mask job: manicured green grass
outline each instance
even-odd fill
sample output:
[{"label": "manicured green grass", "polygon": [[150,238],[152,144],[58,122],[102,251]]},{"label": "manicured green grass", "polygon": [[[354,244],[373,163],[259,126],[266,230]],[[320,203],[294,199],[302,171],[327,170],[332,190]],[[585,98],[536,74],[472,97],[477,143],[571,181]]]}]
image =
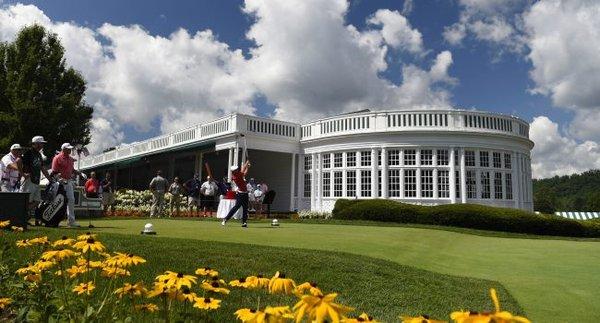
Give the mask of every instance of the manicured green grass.
[{"label": "manicured green grass", "polygon": [[[232,279],[258,273],[270,275],[276,270],[285,271],[288,277],[296,278],[297,282],[316,281],[324,291],[334,291],[340,294],[339,301],[368,313],[386,322],[396,321],[399,314],[418,315],[426,312],[434,317],[446,319],[451,311],[465,308],[481,310],[493,308],[488,296],[488,288],[493,287],[498,290],[504,308],[517,313],[523,313],[518,305],[503,287],[493,281],[452,276],[422,270],[388,261],[345,253],[207,241],[147,236],[135,236],[105,233],[100,233],[99,237],[111,250],[131,252],[143,256],[148,263],[134,268],[128,281],[135,282],[140,279],[150,283],[156,275],[166,270],[171,270],[192,274],[197,267],[209,266],[218,270],[223,278]],[[295,297],[272,296],[262,292],[233,290],[230,295],[223,297],[222,310],[215,312],[214,317],[217,322],[233,321],[231,314],[238,308],[255,306],[260,295],[262,304],[278,305],[285,304],[294,305]],[[33,228],[30,232],[23,234],[7,234],[1,238],[9,240],[12,245],[16,239],[47,234],[53,239],[65,234],[76,236],[77,230]],[[20,256],[18,262],[9,264],[13,271],[27,260]],[[175,222],[160,221],[160,228],[185,222]],[[102,225],[116,222],[101,221]],[[26,250],[17,250],[21,254],[26,254]]]},{"label": "manicured green grass", "polygon": [[153,222],[160,237],[178,237],[204,240],[347,252],[391,261],[440,273],[498,281],[512,294],[531,319],[537,322],[599,322],[600,318],[597,302],[600,296],[600,243],[596,241],[575,241],[492,237],[420,228],[315,224],[294,223],[283,221],[281,228],[270,228],[267,223],[250,223],[250,228],[242,230],[236,222],[223,229],[217,221],[187,221],[163,219],[135,219],[129,220],[109,219],[96,222],[98,231],[138,235],[145,223]]}]

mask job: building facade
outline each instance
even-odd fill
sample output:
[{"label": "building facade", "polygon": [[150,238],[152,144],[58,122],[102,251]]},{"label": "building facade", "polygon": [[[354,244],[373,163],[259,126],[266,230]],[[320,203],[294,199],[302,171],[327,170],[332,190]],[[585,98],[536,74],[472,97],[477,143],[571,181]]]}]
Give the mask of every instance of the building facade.
[{"label": "building facade", "polygon": [[[266,182],[277,194],[274,208],[280,210],[298,210],[331,211],[337,199],[363,199],[382,198],[423,205],[434,205],[456,203],[472,203],[529,210],[533,209],[530,153],[534,143],[528,138],[529,124],[516,117],[485,112],[457,110],[365,111],[321,119],[304,125],[239,114],[235,114],[171,134],[124,146],[100,155],[87,157],[80,162],[82,170],[96,169],[116,172],[120,187],[136,187],[135,179],[145,170],[144,177],[150,179],[152,165],[160,164],[171,177],[186,171],[188,175],[205,172],[207,162],[215,177],[228,176],[229,165],[241,163],[246,157],[245,150],[253,165],[250,176]],[[118,176],[123,169],[128,169],[129,181],[123,176]],[[187,163],[177,162],[177,158],[187,158]]]}]

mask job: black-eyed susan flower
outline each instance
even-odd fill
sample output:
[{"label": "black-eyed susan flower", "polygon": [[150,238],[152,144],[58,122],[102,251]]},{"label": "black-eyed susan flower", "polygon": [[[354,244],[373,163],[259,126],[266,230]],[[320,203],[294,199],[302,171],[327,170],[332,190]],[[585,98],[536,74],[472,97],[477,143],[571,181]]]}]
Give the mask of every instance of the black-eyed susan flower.
[{"label": "black-eyed susan flower", "polygon": [[195,303],[196,300],[198,296],[187,287],[184,286],[177,294],[176,297],[178,301],[184,302]]},{"label": "black-eyed susan flower", "polygon": [[52,261],[46,260],[40,260],[33,264],[34,268],[35,266],[41,272],[49,269],[55,265],[56,264]]},{"label": "black-eyed susan flower", "polygon": [[214,310],[219,308],[221,300],[216,299],[207,297],[208,298],[201,297],[197,297],[195,302],[193,306],[202,310]]},{"label": "black-eyed susan flower", "polygon": [[182,286],[186,286],[191,289],[192,284],[196,284],[197,278],[194,276],[170,271],[166,271],[165,273],[156,277],[156,280],[163,283],[168,287],[174,287],[177,289],[181,289]]},{"label": "black-eyed susan flower", "polygon": [[34,265],[32,264],[28,264],[27,266],[20,268],[16,270],[16,274],[23,275],[25,275],[31,273],[39,273],[40,271],[40,269]]},{"label": "black-eyed susan flower", "polygon": [[526,323],[530,323],[530,320],[524,317],[514,315],[507,311],[501,311],[499,302],[496,291],[493,287],[490,291],[490,295],[494,304],[495,310],[494,312],[484,312],[462,311],[458,311],[451,313],[451,319],[456,323]]},{"label": "black-eyed susan flower", "polygon": [[120,298],[127,295],[130,296],[141,296],[147,293],[146,289],[141,282],[139,282],[134,284],[128,283],[126,283],[121,287],[115,290],[114,293],[115,294]]},{"label": "black-eyed susan flower", "polygon": [[270,281],[270,279],[266,278],[259,274],[260,275],[246,277],[246,281],[254,288],[261,289],[268,289]]},{"label": "black-eyed susan flower", "polygon": [[127,270],[122,268],[116,267],[102,267],[102,271],[101,274],[103,277],[112,278],[128,276],[130,276],[130,272]]},{"label": "black-eyed susan flower", "polygon": [[290,319],[294,318],[288,306],[274,307],[267,306],[264,311],[252,309],[245,308],[237,310],[234,314],[238,317],[237,318],[243,322],[252,323],[280,323],[289,322],[289,318]]},{"label": "black-eyed susan flower", "polygon": [[218,271],[214,270],[209,267],[205,267],[203,268],[198,268],[195,272],[196,275],[214,277],[219,275]]},{"label": "black-eyed susan flower", "polygon": [[264,321],[265,312],[259,311],[252,309],[246,308],[242,308],[233,313],[237,316],[237,318],[243,322],[258,322],[261,318],[263,323]]},{"label": "black-eyed susan flower", "polygon": [[76,249],[80,250],[84,253],[87,253],[88,251],[97,252],[102,252],[106,249],[102,243],[98,241],[91,237],[90,238],[76,242],[73,246]]},{"label": "black-eyed susan flower", "polygon": [[116,252],[115,255],[110,257],[105,260],[105,264],[112,267],[128,267],[146,262],[146,260],[141,257],[131,254]]},{"label": "black-eyed susan flower", "polygon": [[0,229],[5,228],[9,226],[10,226],[10,220],[5,220],[7,221],[0,221]]},{"label": "black-eyed susan flower", "polygon": [[299,297],[300,297],[307,291],[308,291],[310,295],[317,296],[323,296],[323,294],[315,282],[306,282],[297,286],[296,287],[294,293]]},{"label": "black-eyed susan flower", "polygon": [[24,278],[25,281],[33,282],[38,283],[36,282],[41,282],[42,278],[41,274],[37,273],[30,273],[24,276]]},{"label": "black-eyed susan flower", "polygon": [[424,314],[419,316],[414,317],[408,316],[401,316],[401,322],[404,323],[447,323],[447,321],[444,321],[432,319],[427,315]]},{"label": "black-eyed susan flower", "polygon": [[11,226],[12,231],[15,232],[22,232],[24,231],[23,227],[17,226]]},{"label": "black-eyed susan flower", "polygon": [[[381,322],[376,320],[371,316],[363,312],[361,315],[355,318],[346,318],[341,320],[341,323],[356,323],[365,322],[370,323]],[[425,321],[414,322],[417,323],[426,323],[429,321],[423,320]]]},{"label": "black-eyed susan flower", "polygon": [[20,248],[25,248],[31,246],[31,245],[28,239],[24,239],[22,240],[17,240],[16,242],[16,246]]},{"label": "black-eyed susan flower", "polygon": [[93,260],[89,261],[85,258],[84,257],[80,257],[76,259],[76,264],[79,266],[83,266],[87,267],[91,269],[103,268],[104,267],[104,263],[101,261],[95,261]]},{"label": "black-eyed susan flower", "polygon": [[294,316],[289,306],[280,306],[274,307],[268,306],[264,309],[265,317],[269,323],[274,322],[278,323],[281,322],[288,322],[288,320],[293,319]]},{"label": "black-eyed susan flower", "polygon": [[293,308],[296,322],[302,321],[303,317],[306,315],[310,321],[324,322],[325,319],[329,317],[329,319],[335,322],[338,322],[344,317],[345,313],[352,311],[353,308],[334,303],[335,298],[337,297],[337,293],[333,293],[323,296],[303,295]]},{"label": "black-eyed susan flower", "polygon": [[209,277],[209,279],[205,279],[201,282],[204,283],[211,283],[209,284],[215,283],[215,282],[219,284],[220,287],[228,287],[228,284],[222,279],[221,279],[217,276],[211,276],[213,277]]},{"label": "black-eyed susan flower", "polygon": [[156,305],[152,303],[145,303],[143,304],[135,305],[135,308],[140,311],[152,313],[158,311],[159,309],[160,308]]},{"label": "black-eyed susan flower", "polygon": [[229,294],[230,292],[230,290],[221,286],[218,282],[214,281],[210,283],[206,282],[202,283],[201,286],[204,290],[217,293],[225,294]]},{"label": "black-eyed susan flower", "polygon": [[84,266],[78,266],[74,265],[64,271],[69,275],[69,278],[74,278],[83,273],[87,272],[87,268]]},{"label": "black-eyed susan flower", "polygon": [[178,289],[174,287],[169,287],[162,282],[155,282],[152,290],[148,291],[146,295],[149,298],[166,295],[167,296],[172,299],[176,297],[174,296],[178,293]]},{"label": "black-eyed susan flower", "polygon": [[30,239],[29,242],[32,245],[42,245],[50,243],[47,236],[40,236],[42,237],[38,237]]},{"label": "black-eyed susan flower", "polygon": [[95,239],[96,239],[96,234],[93,234],[89,232],[85,232],[87,233],[78,236],[77,239],[79,241],[84,241],[90,239],[90,238]]},{"label": "black-eyed susan flower", "polygon": [[6,307],[12,303],[12,299],[11,298],[7,298],[3,297],[5,298],[0,298],[0,310],[4,310]]},{"label": "black-eyed susan flower", "polygon": [[229,285],[233,287],[249,288],[253,288],[253,284],[251,282],[247,281],[245,277],[243,277],[229,282]]},{"label": "black-eyed susan flower", "polygon": [[91,293],[95,288],[94,282],[90,281],[86,283],[81,283],[73,288],[73,292],[78,294],[79,295],[85,294],[90,295]]},{"label": "black-eyed susan flower", "polygon": [[61,239],[59,239],[53,242],[52,245],[54,247],[61,247],[72,246],[72,245],[75,241],[74,239],[66,237],[67,236],[62,236]]},{"label": "black-eyed susan flower", "polygon": [[61,261],[65,259],[79,255],[78,253],[72,250],[68,249],[61,249],[57,250],[53,250],[45,251],[40,258],[50,261]]},{"label": "black-eyed susan flower", "polygon": [[270,279],[269,287],[269,291],[271,294],[280,293],[289,294],[293,293],[296,285],[293,279],[286,278],[284,273],[277,271],[275,275]]}]

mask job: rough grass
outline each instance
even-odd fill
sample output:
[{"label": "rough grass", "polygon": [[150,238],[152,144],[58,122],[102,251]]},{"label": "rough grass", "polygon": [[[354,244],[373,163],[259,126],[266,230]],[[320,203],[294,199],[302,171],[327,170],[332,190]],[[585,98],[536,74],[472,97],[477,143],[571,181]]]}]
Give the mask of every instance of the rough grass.
[{"label": "rough grass", "polygon": [[[101,233],[99,237],[111,250],[132,252],[146,258],[148,262],[134,270],[130,281],[142,280],[150,283],[158,273],[169,270],[191,273],[198,267],[207,266],[218,269],[224,279],[232,279],[258,273],[269,275],[278,270],[283,271],[298,282],[316,281],[324,291],[334,291],[340,294],[339,301],[357,308],[356,314],[364,311],[385,322],[395,321],[400,314],[416,315],[426,313],[438,318],[447,319],[451,311],[461,309],[486,310],[492,309],[488,294],[489,287],[495,287],[499,292],[504,309],[523,314],[522,310],[517,303],[501,285],[493,281],[445,275],[398,264],[393,262],[345,253],[230,243],[168,238],[157,236],[137,236]],[[223,307],[214,317],[217,322],[234,321],[231,315],[238,307],[255,307],[259,295],[263,305],[294,304],[294,297],[271,296],[264,293],[233,290],[231,294],[223,298]],[[4,234],[0,238],[13,243],[16,239],[46,234],[55,239],[65,234],[73,236],[82,232],[77,230],[35,228],[26,234]],[[10,265],[15,268],[25,263],[25,259],[20,258]]]}]

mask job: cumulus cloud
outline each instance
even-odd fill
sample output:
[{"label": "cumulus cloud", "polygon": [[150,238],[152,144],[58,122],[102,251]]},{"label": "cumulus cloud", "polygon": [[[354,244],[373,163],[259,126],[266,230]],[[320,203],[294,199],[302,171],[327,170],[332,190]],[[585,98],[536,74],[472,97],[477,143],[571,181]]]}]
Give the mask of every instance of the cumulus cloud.
[{"label": "cumulus cloud", "polygon": [[530,138],[535,142],[535,146],[532,152],[532,168],[533,176],[537,178],[543,178],[583,172],[591,168],[600,168],[600,147],[597,142],[588,140],[582,142],[578,142],[560,133],[558,124],[543,116],[539,116],[534,119],[530,126]]},{"label": "cumulus cloud", "polygon": [[[421,33],[411,25],[404,15],[410,12],[412,1],[406,1],[403,13],[380,9],[367,18],[367,26],[363,31],[345,22],[349,4],[346,0],[307,0],[283,1],[246,0],[241,10],[255,20],[245,35],[255,43],[249,49],[249,57],[245,57],[240,49],[234,49],[218,39],[211,30],[191,32],[182,28],[167,36],[152,35],[140,25],[120,26],[107,23],[96,29],[80,26],[73,22],[53,21],[34,5],[9,5],[0,8],[0,41],[11,41],[22,27],[35,23],[41,24],[59,36],[66,50],[67,63],[80,70],[88,82],[86,99],[95,109],[92,125],[92,150],[97,151],[125,140],[122,128],[124,124],[132,125],[139,131],[147,131],[157,119],[162,133],[178,130],[183,127],[232,112],[255,114],[254,99],[261,96],[276,107],[273,116],[287,120],[304,120],[364,108],[401,108],[449,106],[450,93],[446,89],[457,81],[448,74],[453,59],[450,52],[441,52],[431,62],[427,61]],[[400,54],[419,57],[418,61],[427,67],[406,63],[402,65],[402,82],[396,84],[380,76],[389,68],[386,59],[393,55],[398,60]]]}]

